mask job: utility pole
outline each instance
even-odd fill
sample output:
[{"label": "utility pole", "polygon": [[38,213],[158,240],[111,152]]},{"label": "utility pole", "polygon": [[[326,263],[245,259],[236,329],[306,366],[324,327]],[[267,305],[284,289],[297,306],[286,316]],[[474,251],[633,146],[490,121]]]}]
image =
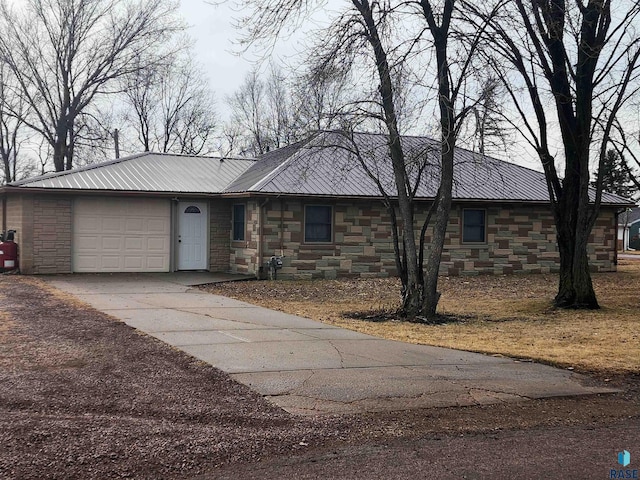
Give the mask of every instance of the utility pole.
[{"label": "utility pole", "polygon": [[115,129],[113,133],[113,136],[115,148],[115,158],[118,159],[120,158],[119,139],[119,130]]}]

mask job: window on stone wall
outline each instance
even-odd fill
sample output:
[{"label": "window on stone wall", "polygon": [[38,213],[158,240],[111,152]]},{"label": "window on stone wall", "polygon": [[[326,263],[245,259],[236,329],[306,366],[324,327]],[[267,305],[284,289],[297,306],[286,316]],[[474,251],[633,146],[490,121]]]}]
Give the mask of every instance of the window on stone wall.
[{"label": "window on stone wall", "polygon": [[238,204],[233,206],[233,241],[244,241],[245,239],[246,222],[245,221],[245,204]]},{"label": "window on stone wall", "polygon": [[305,206],[305,217],[304,238],[307,243],[332,243],[332,224],[333,214],[331,206],[308,205],[309,206]]},{"label": "window on stone wall", "polygon": [[462,222],[462,243],[482,243],[486,242],[486,211],[483,209],[463,209]]}]

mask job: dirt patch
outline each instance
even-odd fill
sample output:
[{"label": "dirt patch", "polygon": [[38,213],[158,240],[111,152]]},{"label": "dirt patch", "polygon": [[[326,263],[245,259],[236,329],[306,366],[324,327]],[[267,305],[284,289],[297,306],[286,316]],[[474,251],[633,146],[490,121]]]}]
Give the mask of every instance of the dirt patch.
[{"label": "dirt patch", "polygon": [[1,277],[0,356],[0,478],[62,478],[181,477],[205,472],[225,463],[256,460],[266,455],[288,453],[304,447],[299,444],[321,444],[344,430],[343,423],[330,419],[312,420],[293,417],[269,404],[261,397],[217,370],[136,331],[127,325],[76,302],[70,303],[32,280],[15,277]]}]

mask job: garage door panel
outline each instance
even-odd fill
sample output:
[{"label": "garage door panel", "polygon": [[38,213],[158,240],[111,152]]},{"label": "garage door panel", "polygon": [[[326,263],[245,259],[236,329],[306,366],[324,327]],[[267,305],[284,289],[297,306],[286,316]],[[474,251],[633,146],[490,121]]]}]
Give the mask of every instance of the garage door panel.
[{"label": "garage door panel", "polygon": [[168,247],[167,243],[164,239],[156,238],[148,238],[146,242],[148,252],[161,252],[165,251]]},{"label": "garage door panel", "polygon": [[160,219],[148,218],[146,227],[148,232],[159,233],[168,231],[169,227],[168,223],[166,219]]},{"label": "garage door panel", "polygon": [[80,270],[75,271],[85,271],[94,272],[100,270],[99,266],[97,262],[99,258],[95,255],[79,255],[74,258],[74,262],[77,270],[79,268]]},{"label": "garage door panel", "polygon": [[100,264],[101,269],[105,271],[121,271],[122,259],[119,255],[102,255],[100,258],[101,261]]},{"label": "garage door panel", "polygon": [[134,237],[128,235],[125,239],[125,248],[128,253],[135,251],[139,253],[144,251],[144,247],[147,242],[142,236]]},{"label": "garage door panel", "polygon": [[[146,223],[145,218],[136,216],[137,217],[133,217],[125,219],[124,232],[127,234],[132,234],[151,233],[148,228]],[[160,233],[164,233],[166,231],[161,229]]]},{"label": "garage door panel", "polygon": [[124,271],[141,271],[146,270],[146,260],[143,256],[139,255],[129,255],[124,257]]},{"label": "garage door panel", "polygon": [[[98,237],[101,238],[101,243],[102,251],[117,252],[122,251],[123,245],[122,237],[107,236],[109,237],[103,236],[105,237]],[[101,250],[96,249],[96,252],[99,252]]]},{"label": "garage door panel", "polygon": [[93,235],[79,235],[74,238],[74,247],[77,251],[78,249],[86,252],[91,251],[96,249],[96,245],[100,242],[100,237]]},{"label": "garage door panel", "polygon": [[94,216],[83,215],[78,218],[83,224],[83,232],[88,233],[94,233],[102,231],[101,225],[103,220]]},{"label": "garage door panel", "polygon": [[164,257],[162,256],[148,256],[146,257],[147,263],[147,268],[151,270],[161,269],[164,264]]},{"label": "garage door panel", "polygon": [[123,221],[123,217],[111,217],[107,216],[102,218],[101,231],[106,233],[110,232],[117,233],[122,233],[124,230]]},{"label": "garage door panel", "polygon": [[170,239],[170,201],[160,199],[137,199],[80,197],[75,200],[74,207],[73,261],[75,272],[117,272],[169,271]]}]

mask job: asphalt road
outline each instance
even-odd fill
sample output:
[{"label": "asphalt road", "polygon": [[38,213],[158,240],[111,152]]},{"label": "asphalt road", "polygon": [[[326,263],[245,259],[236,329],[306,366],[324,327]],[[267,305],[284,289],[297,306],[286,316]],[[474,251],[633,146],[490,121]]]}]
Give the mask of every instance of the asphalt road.
[{"label": "asphalt road", "polygon": [[[263,479],[267,478],[326,479],[475,479],[596,479],[619,478],[620,470],[630,471],[630,478],[640,478],[640,420],[636,419],[610,426],[585,426],[548,428],[514,431],[500,431],[460,436],[441,434],[415,439],[404,439],[391,443],[357,446],[315,455],[301,456],[237,467],[229,466],[216,474],[215,479]],[[631,453],[631,463],[624,468],[617,463],[617,453],[625,449]],[[611,477],[611,470],[615,470],[615,476]],[[214,477],[198,477],[203,480]]]}]

